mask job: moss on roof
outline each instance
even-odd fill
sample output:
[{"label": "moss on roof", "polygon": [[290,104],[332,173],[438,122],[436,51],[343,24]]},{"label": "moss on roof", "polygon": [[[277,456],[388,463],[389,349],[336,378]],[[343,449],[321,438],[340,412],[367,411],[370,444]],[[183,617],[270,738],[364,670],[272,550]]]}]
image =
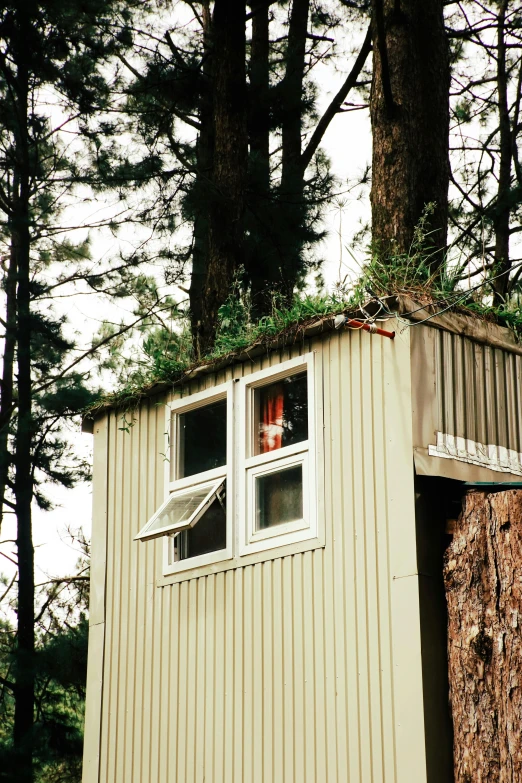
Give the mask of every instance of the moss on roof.
[{"label": "moss on roof", "polygon": [[516,311],[511,320],[507,317],[499,318],[498,311],[473,303],[466,305],[462,304],[463,291],[456,302],[450,297],[435,300],[424,292],[418,290],[396,295],[374,296],[361,306],[331,297],[306,297],[297,301],[292,308],[275,310],[272,316],[264,318],[256,324],[244,324],[237,331],[219,333],[214,351],[204,361],[192,362],[188,353],[165,361],[146,377],[139,376],[115,392],[104,395],[84,413],[87,419],[94,419],[104,408],[130,410],[138,406],[141,400],[188,382],[201,375],[219,371],[233,364],[243,362],[269,352],[333,330],[335,316],[341,314],[366,320],[371,318],[386,319],[394,317],[405,319],[411,324],[425,323],[437,328],[466,336],[475,341],[496,346],[522,355],[522,347],[518,339],[522,331],[522,316]]}]

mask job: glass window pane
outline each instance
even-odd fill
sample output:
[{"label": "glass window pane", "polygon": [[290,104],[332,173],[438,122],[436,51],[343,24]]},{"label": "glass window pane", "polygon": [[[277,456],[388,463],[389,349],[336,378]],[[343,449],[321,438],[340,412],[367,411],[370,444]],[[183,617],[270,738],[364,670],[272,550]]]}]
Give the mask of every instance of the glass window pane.
[{"label": "glass window pane", "polygon": [[220,500],[216,498],[209,508],[193,528],[184,531],[177,536],[175,545],[177,549],[177,560],[183,560],[208,553],[221,550],[226,548],[226,516],[224,496]]},{"label": "glass window pane", "polygon": [[307,373],[302,373],[259,388],[255,390],[255,454],[262,454],[309,439],[308,437]]},{"label": "glass window pane", "polygon": [[187,522],[207,496],[209,493],[209,486],[207,485],[203,488],[190,490],[182,494],[171,499],[163,511],[146,530],[145,533],[150,533],[168,526],[172,526]]},{"label": "glass window pane", "polygon": [[178,466],[178,478],[186,477],[226,465],[227,404],[225,399],[215,403],[188,411],[179,415],[179,443]]},{"label": "glass window pane", "polygon": [[280,524],[303,519],[303,494],[302,465],[256,477],[256,526],[258,530]]}]

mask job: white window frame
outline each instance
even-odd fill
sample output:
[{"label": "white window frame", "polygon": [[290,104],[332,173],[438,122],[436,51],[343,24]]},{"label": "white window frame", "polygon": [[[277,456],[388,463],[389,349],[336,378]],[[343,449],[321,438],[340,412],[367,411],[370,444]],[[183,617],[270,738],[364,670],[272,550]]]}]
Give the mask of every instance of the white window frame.
[{"label": "white window frame", "polygon": [[[223,477],[216,480],[183,488],[170,494],[137,535],[134,540],[146,541],[161,537],[165,535],[172,535],[189,529],[195,526],[201,517],[219,495],[219,490],[222,488],[224,481]],[[152,524],[160,517],[171,501],[190,492],[195,488],[199,489],[206,490],[206,495],[192,513],[189,518],[181,522],[173,523],[164,526],[164,527],[151,530]]]},{"label": "white window frame", "polygon": [[[166,500],[178,491],[216,482],[220,479],[226,479],[226,548],[182,560],[175,560],[175,536],[165,536],[163,563],[163,575],[175,574],[186,570],[221,562],[233,558],[233,521],[234,517],[233,466],[234,442],[233,435],[234,415],[233,382],[227,382],[216,387],[181,398],[173,400],[166,405],[166,416],[167,424],[165,438],[165,473]],[[227,426],[226,465],[184,478],[177,478],[178,462],[178,441],[179,437],[178,418],[181,414],[226,399],[227,403]]]},{"label": "white window frame", "polygon": [[[244,377],[239,381],[238,452],[237,481],[238,507],[238,553],[239,557],[282,546],[316,538],[318,533],[317,494],[315,376],[314,367],[314,351]],[[259,455],[254,454],[255,431],[254,396],[256,389],[296,374],[305,369],[307,377],[308,440]],[[259,530],[255,529],[255,481],[257,476],[302,464],[303,472],[303,519]]]}]

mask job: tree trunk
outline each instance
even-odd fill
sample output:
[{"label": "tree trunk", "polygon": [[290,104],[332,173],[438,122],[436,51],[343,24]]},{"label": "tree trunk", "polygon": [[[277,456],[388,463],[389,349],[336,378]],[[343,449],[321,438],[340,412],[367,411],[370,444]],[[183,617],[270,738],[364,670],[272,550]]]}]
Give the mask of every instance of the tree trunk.
[{"label": "tree trunk", "polygon": [[274,281],[279,279],[279,267],[277,253],[274,253],[270,215],[271,200],[270,187],[270,154],[269,150],[270,128],[269,65],[269,3],[265,0],[252,5],[252,34],[249,69],[250,79],[249,112],[249,130],[250,164],[248,217],[253,225],[247,262],[247,273],[251,288],[252,309],[255,317],[259,317],[269,311],[271,291]]},{"label": "tree trunk", "polygon": [[229,296],[234,277],[243,262],[244,213],[247,169],[247,126],[245,48],[245,0],[216,0],[212,20],[212,96],[214,147],[208,222],[209,231],[208,259],[201,299],[201,318],[194,334],[195,355],[200,358],[210,350],[214,342],[219,309]]},{"label": "tree trunk", "polygon": [[282,164],[280,197],[286,220],[286,233],[288,239],[286,248],[282,248],[282,263],[280,271],[281,278],[278,287],[289,304],[298,281],[302,263],[299,237],[302,232],[303,215],[304,211],[303,194],[304,173],[301,160],[302,148],[302,120],[303,86],[306,51],[306,37],[310,4],[310,0],[293,0],[289,25],[286,69],[283,85],[283,95],[284,109],[282,123]]},{"label": "tree trunk", "polygon": [[509,286],[510,254],[510,225],[511,206],[510,201],[512,145],[508,98],[508,81],[506,65],[505,20],[509,0],[502,0],[497,23],[497,84],[499,123],[499,137],[500,155],[497,196],[494,218],[495,242],[494,256],[495,260],[493,285],[494,291],[494,304],[498,305],[505,302]]},{"label": "tree trunk", "polygon": [[29,94],[29,77],[27,41],[29,37],[29,11],[25,8],[17,17],[19,36],[14,50],[17,64],[16,96],[17,118],[14,132],[15,142],[15,179],[20,183],[13,202],[12,231],[12,251],[16,257],[17,275],[17,327],[18,411],[16,427],[15,468],[14,490],[17,522],[18,582],[17,619],[17,638],[15,668],[15,707],[13,736],[18,767],[17,772],[19,783],[32,783],[33,779],[34,669],[34,551],[32,537],[31,503],[33,492],[31,451],[32,435],[31,339],[30,284],[30,156],[28,122]]},{"label": "tree trunk", "polygon": [[385,257],[392,253],[409,253],[415,229],[428,204],[435,205],[427,226],[426,250],[432,253],[431,264],[435,269],[442,261],[447,239],[447,199],[449,180],[449,90],[450,76],[447,39],[444,27],[443,0],[372,0],[373,74],[370,105],[373,139],[371,204],[372,208],[372,237],[375,248]]},{"label": "tree trunk", "polygon": [[452,542],[445,555],[444,576],[448,610],[448,650],[450,697],[454,728],[454,763],[456,783],[522,783],[522,734],[520,729],[522,716],[522,630],[522,490],[497,492],[471,492],[467,494]]},{"label": "tree trunk", "polygon": [[[211,18],[209,1],[205,0],[202,6],[204,44],[203,63],[203,80],[199,115],[200,129],[196,145],[197,176],[194,197],[194,233],[190,293],[190,310],[192,335],[197,335],[202,322],[203,312],[203,299],[208,261],[209,228],[208,223],[208,194],[211,178],[213,155],[213,123],[211,86],[212,70]],[[197,344],[194,339],[195,349]]]}]

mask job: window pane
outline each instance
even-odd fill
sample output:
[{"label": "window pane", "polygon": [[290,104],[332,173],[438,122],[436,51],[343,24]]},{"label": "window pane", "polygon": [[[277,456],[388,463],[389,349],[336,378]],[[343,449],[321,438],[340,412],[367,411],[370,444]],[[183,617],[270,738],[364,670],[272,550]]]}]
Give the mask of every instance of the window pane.
[{"label": "window pane", "polygon": [[171,499],[163,511],[156,519],[151,526],[146,529],[146,533],[150,533],[168,526],[177,525],[188,521],[209,493],[209,487],[207,484],[204,488],[191,490]]},{"label": "window pane", "polygon": [[303,509],[302,466],[298,466],[261,476],[256,478],[256,526],[258,530],[280,524],[303,519]]},{"label": "window pane", "polygon": [[183,560],[211,552],[226,549],[226,519],[225,502],[223,498],[221,502],[216,498],[209,508],[194,527],[179,534],[176,539],[177,555],[177,560]]},{"label": "window pane", "polygon": [[285,378],[275,383],[255,389],[256,443],[255,454],[263,454],[279,448],[301,442],[308,439],[307,373]]},{"label": "window pane", "polygon": [[227,400],[221,400],[210,405],[200,407],[179,415],[179,447],[178,478],[183,478],[226,465]]}]

